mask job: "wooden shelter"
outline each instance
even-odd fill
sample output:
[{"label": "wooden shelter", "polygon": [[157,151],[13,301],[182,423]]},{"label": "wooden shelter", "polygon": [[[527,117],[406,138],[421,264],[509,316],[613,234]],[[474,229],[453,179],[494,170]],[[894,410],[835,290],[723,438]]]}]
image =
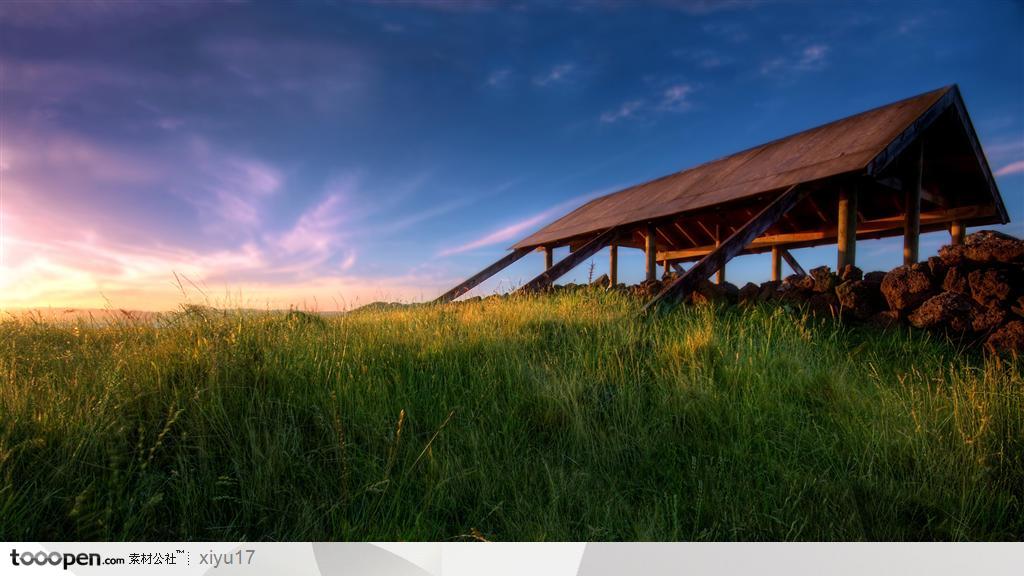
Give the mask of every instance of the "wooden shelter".
[{"label": "wooden shelter", "polygon": [[[668,283],[648,305],[677,301],[714,273],[722,283],[727,262],[737,255],[772,252],[772,279],[780,279],[783,258],[796,272],[802,272],[788,249],[837,243],[837,268],[856,263],[856,240],[904,236],[904,263],[917,262],[919,233],[948,229],[954,242],[962,241],[965,227],[1009,222],[1008,215],[956,84],[883,106],[594,199],[516,243],[509,254],[438,298],[439,303],[454,299],[532,251],[544,251],[547,269],[519,289],[527,292],[543,289],[603,248],[610,247],[610,278],[617,282],[617,256],[620,246],[645,250],[647,280],[656,278],[658,266],[680,270],[681,263],[696,262]],[[553,249],[569,245],[571,254],[556,263],[552,259]]]}]

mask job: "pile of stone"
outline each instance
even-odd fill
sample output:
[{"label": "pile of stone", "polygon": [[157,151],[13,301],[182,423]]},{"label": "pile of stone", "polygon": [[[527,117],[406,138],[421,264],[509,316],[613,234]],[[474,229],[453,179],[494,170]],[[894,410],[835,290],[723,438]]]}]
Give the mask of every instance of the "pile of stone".
[{"label": "pile of stone", "polygon": [[963,244],[946,246],[926,262],[901,266],[889,272],[872,272],[864,274],[857,267],[847,266],[837,273],[826,267],[815,268],[807,275],[793,275],[780,282],[750,283],[737,290],[733,286],[708,284],[697,290],[691,298],[694,303],[713,301],[733,301],[743,304],[772,301],[804,304],[815,313],[829,315],[851,321],[887,326],[904,323],[923,329],[942,331],[981,342],[992,352],[1015,351],[1024,354],[1024,241],[995,231],[981,231],[967,236]]}]

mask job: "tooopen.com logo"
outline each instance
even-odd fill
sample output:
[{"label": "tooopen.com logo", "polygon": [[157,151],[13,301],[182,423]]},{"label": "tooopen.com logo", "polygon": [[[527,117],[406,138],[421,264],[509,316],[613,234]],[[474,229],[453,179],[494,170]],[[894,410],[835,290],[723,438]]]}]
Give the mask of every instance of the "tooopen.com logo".
[{"label": "tooopen.com logo", "polygon": [[100,554],[94,553],[82,553],[74,554],[55,551],[49,552],[42,551],[38,552],[19,552],[13,548],[10,555],[13,566],[20,566],[45,565],[58,566],[62,565],[65,571],[70,566],[83,566],[116,565],[125,563],[124,558],[101,558]]}]

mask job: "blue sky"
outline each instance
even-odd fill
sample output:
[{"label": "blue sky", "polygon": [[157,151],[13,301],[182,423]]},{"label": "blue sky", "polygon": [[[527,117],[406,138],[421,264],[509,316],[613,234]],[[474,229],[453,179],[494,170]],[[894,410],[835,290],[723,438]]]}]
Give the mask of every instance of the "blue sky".
[{"label": "blue sky", "polygon": [[[0,307],[47,306],[173,308],[187,297],[252,306],[341,308],[376,300],[428,300],[499,257],[513,242],[593,197],[888,102],[958,82],[1011,215],[1011,234],[1024,229],[1024,7],[1010,2],[765,3],[655,2],[646,4],[593,1],[502,3],[245,3],[8,2],[0,5],[0,186],[3,194],[0,251]],[[887,269],[900,263],[900,239],[861,242],[857,259],[865,269]],[[475,291],[484,294],[521,283],[542,270],[543,256],[529,256]],[[768,278],[767,256],[750,256],[730,262],[729,279],[735,283]],[[619,277],[638,282],[644,268],[640,252],[623,250]],[[804,267],[835,263],[835,247],[795,251]],[[922,238],[922,255],[932,254],[947,238],[935,233]],[[605,252],[594,257],[595,275],[607,269]],[[585,264],[564,280],[584,280],[590,271]],[[186,278],[184,297],[173,274]]]}]

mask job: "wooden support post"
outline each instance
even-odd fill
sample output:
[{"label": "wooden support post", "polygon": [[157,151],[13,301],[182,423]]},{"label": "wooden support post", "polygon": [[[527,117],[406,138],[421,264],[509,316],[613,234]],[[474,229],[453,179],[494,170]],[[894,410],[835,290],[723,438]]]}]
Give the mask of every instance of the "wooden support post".
[{"label": "wooden support post", "polygon": [[847,264],[855,266],[856,254],[858,189],[845,185],[839,190],[837,244],[838,249],[837,266],[837,272],[842,270]]},{"label": "wooden support post", "polygon": [[615,287],[618,283],[618,278],[617,274],[618,264],[618,259],[617,244],[613,241],[609,246],[609,287]]},{"label": "wooden support post", "polygon": [[[717,272],[716,280],[716,284],[721,285],[725,283],[725,264],[723,263],[719,268]],[[720,225],[715,225],[715,248],[718,249],[721,245],[721,233],[722,233]]]},{"label": "wooden support post", "polygon": [[458,285],[449,291],[434,300],[434,303],[441,303],[448,302],[457,298],[497,273],[523,257],[531,251],[530,249],[520,248],[513,251],[507,255]]},{"label": "wooden support post", "polygon": [[795,274],[806,276],[806,272],[798,262],[791,254],[788,250],[784,248],[779,248],[782,256]]},{"label": "wooden support post", "polygon": [[618,229],[611,228],[590,240],[545,271],[522,286],[518,292],[523,293],[535,292],[546,288],[559,278],[616,239]]},{"label": "wooden support post", "polygon": [[777,246],[772,246],[771,255],[771,281],[781,281],[781,260],[780,247],[776,245]]},{"label": "wooden support post", "polygon": [[955,219],[950,225],[950,229],[951,243],[954,245],[963,245],[965,234],[965,228],[961,221]]},{"label": "wooden support post", "polygon": [[705,256],[684,274],[664,287],[661,292],[645,305],[644,310],[648,310],[662,302],[673,303],[680,301],[692,291],[700,282],[704,281],[733,257],[742,252],[744,248],[778,221],[782,216],[803,199],[810,190],[808,186],[794,185],[784,191],[756,215],[725,240],[720,246]]},{"label": "wooden support post", "polygon": [[911,163],[908,168],[909,172],[908,176],[905,180],[904,193],[904,265],[918,262],[919,256],[920,210],[923,161],[923,144],[919,141],[907,152]]},{"label": "wooden support post", "polygon": [[545,270],[550,269],[553,264],[553,248],[549,246],[544,246],[545,260]]},{"label": "wooden support post", "polygon": [[671,270],[670,265],[668,260],[664,260],[662,264],[663,268],[663,273],[662,278],[664,279],[670,274]]},{"label": "wooden support post", "polygon": [[645,247],[646,263],[646,274],[645,279],[648,281],[656,280],[656,246],[655,227],[652,223],[648,223],[646,229]]}]

